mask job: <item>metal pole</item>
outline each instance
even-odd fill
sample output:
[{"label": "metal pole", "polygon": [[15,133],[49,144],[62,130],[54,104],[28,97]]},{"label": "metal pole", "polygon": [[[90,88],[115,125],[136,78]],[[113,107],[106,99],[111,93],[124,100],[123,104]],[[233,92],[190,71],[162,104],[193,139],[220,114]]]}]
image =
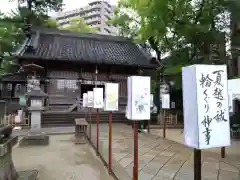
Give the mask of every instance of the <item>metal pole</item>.
[{"label": "metal pole", "polygon": [[133,180],[138,180],[138,121],[134,121],[134,160],[133,175]]},{"label": "metal pole", "polygon": [[201,150],[197,149],[194,149],[194,180],[201,180]]},{"label": "metal pole", "polygon": [[112,112],[109,112],[109,117],[108,115],[109,123],[109,147],[108,151],[109,149],[108,160],[109,160],[108,164],[108,168],[109,174],[111,173],[112,169]]}]

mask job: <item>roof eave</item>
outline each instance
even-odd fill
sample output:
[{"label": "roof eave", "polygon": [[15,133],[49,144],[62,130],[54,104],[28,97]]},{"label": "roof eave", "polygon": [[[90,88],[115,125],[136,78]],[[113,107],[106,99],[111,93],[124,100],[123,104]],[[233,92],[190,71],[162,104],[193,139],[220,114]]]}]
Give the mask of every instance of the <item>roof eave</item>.
[{"label": "roof eave", "polygon": [[[40,60],[49,61],[68,62],[75,62],[80,64],[82,63],[83,64],[100,64],[96,62],[94,63],[88,60],[81,60],[81,62],[77,59],[76,60],[60,59],[56,58],[52,59],[50,58],[46,58],[35,56],[29,55],[25,56],[27,55],[19,55],[15,57],[19,59],[31,60],[35,60],[40,61]],[[117,65],[133,67],[144,68],[150,69],[154,69],[158,66],[154,64],[144,65],[140,65],[136,64],[132,65],[128,64],[122,64],[106,63],[102,62],[101,64],[112,65]],[[151,60],[147,60],[147,59],[145,60],[151,62]]]}]

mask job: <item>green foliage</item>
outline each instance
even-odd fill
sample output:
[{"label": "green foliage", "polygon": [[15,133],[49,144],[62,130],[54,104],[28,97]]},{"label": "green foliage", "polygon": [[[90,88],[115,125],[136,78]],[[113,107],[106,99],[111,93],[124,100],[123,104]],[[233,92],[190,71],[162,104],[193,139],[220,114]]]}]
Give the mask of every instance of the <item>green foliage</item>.
[{"label": "green foliage", "polygon": [[[176,77],[180,76],[182,66],[198,63],[212,63],[210,48],[211,44],[216,44],[219,38],[229,25],[222,17],[228,8],[225,0],[144,0],[120,0],[116,9],[115,10],[113,19],[108,22],[119,28],[121,36],[131,37],[139,42],[146,43],[150,46],[152,50],[156,52],[157,58],[162,65],[156,70],[158,71],[176,78],[173,80],[180,81]],[[165,59],[160,58],[167,53],[171,55]],[[225,59],[225,57],[221,57],[221,59]]]},{"label": "green foliage", "polygon": [[44,21],[43,26],[47,27],[48,28],[57,28],[58,26],[57,21],[54,19],[50,18],[45,20]]},{"label": "green foliage", "polygon": [[57,11],[61,10],[64,4],[63,5],[63,0],[10,0],[10,2],[14,1],[18,1],[19,6],[23,7],[27,7],[32,13],[39,14],[47,14],[47,12],[52,11]]},{"label": "green foliage", "polygon": [[156,92],[156,86],[157,88],[160,84],[154,80],[151,80],[151,94],[155,94]]},{"label": "green foliage", "polygon": [[85,23],[83,18],[77,17],[78,18],[74,18],[70,19],[70,24],[67,26],[59,29],[67,30],[75,32],[84,33],[91,33],[96,32],[97,29],[92,28]]},{"label": "green foliage", "polygon": [[1,63],[0,71],[0,75],[4,73],[9,70],[11,65],[15,63],[13,58],[12,58],[11,54],[15,48],[19,45],[19,43],[22,39],[23,38],[22,29],[19,23],[15,23],[14,19],[13,19],[2,14],[2,16],[0,16],[0,55],[2,55],[4,57],[2,62]]},{"label": "green foliage", "polygon": [[24,26],[24,19],[28,19],[33,26],[38,26],[53,27],[57,28],[57,25],[55,21],[49,18],[47,14],[48,10],[60,10],[63,5],[62,0],[18,0],[19,4],[18,8],[7,15],[0,12],[0,54],[4,57],[1,63],[0,71],[0,75],[7,72],[11,69],[11,65],[15,64],[15,60],[11,54],[13,53],[23,40],[25,37],[24,33],[22,30]]}]

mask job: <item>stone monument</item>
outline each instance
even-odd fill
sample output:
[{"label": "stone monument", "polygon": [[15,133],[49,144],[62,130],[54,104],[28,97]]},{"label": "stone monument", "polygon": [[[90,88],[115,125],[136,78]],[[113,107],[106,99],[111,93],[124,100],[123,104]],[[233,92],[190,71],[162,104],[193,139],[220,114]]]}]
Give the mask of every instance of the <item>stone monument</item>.
[{"label": "stone monument", "polygon": [[12,147],[17,144],[18,140],[18,137],[16,136],[12,136],[12,128],[13,127],[9,126],[0,125],[0,180],[17,180],[18,178],[18,174],[14,166],[14,164],[12,158]]},{"label": "stone monument", "polygon": [[44,111],[43,104],[44,99],[48,96],[41,90],[40,85],[40,81],[34,76],[33,75],[29,81],[28,79],[28,90],[26,94],[25,93],[26,98],[30,100],[30,105],[28,108],[31,114],[31,127],[30,132],[27,136],[23,137],[19,143],[20,146],[35,145],[48,145],[49,143],[49,136],[48,136],[44,133],[41,130],[41,114],[43,109]]}]

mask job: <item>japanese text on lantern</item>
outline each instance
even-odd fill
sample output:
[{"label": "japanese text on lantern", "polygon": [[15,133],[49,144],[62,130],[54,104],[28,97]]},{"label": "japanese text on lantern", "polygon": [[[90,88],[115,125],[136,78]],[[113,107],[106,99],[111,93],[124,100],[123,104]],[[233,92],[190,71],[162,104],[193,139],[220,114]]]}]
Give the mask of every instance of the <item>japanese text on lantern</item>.
[{"label": "japanese text on lantern", "polygon": [[205,141],[206,145],[209,145],[211,141],[212,126],[211,126],[213,121],[218,122],[216,123],[226,122],[225,115],[226,110],[224,105],[223,104],[225,100],[224,98],[223,91],[225,87],[223,86],[225,85],[222,80],[222,76],[224,72],[223,70],[218,70],[208,73],[201,73],[201,76],[199,80],[202,96],[203,94],[204,104],[204,110],[205,110],[203,115],[202,120],[200,120],[202,126],[204,127],[202,133],[203,133],[205,137]]}]

